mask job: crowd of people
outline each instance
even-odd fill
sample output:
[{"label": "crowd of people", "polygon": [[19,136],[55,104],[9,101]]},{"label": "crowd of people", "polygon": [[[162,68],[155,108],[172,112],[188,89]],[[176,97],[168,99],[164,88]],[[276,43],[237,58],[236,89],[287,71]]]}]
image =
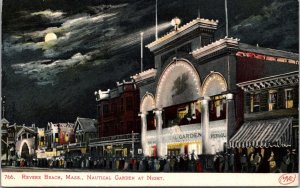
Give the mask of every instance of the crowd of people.
[{"label": "crowd of people", "polygon": [[[106,157],[82,155],[53,157],[48,159],[38,159],[28,160],[22,159],[15,165],[20,167],[29,166],[52,168],[72,168],[91,169],[95,170],[99,169],[111,171],[122,171],[145,172],[206,172],[233,173],[237,172],[248,173],[258,173],[262,172],[265,173],[269,172],[273,173],[280,172],[284,173],[289,172],[298,172],[298,160],[297,153],[293,149],[277,150],[269,150],[262,149],[258,150],[234,150],[226,152],[220,152],[215,155],[213,155],[209,158],[203,158],[199,157],[193,153],[189,155],[168,156],[157,158],[159,157],[143,157],[141,156],[132,158],[128,157]],[[210,164],[210,170],[206,167]]]}]

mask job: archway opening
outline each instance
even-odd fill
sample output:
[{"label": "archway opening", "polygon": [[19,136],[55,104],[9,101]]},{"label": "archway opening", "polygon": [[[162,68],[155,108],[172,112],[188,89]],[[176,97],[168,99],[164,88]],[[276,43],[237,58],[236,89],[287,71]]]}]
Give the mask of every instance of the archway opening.
[{"label": "archway opening", "polygon": [[28,143],[24,143],[22,147],[21,154],[21,158],[27,159],[27,157],[28,159],[30,155],[29,152],[29,148],[27,144]]},{"label": "archway opening", "polygon": [[180,59],[181,60],[176,60],[166,67],[161,76],[157,86],[156,95],[156,108],[163,110],[163,128],[172,127],[178,125],[185,125],[189,124],[200,123],[201,119],[200,101],[199,101],[201,90],[201,86],[200,77],[193,65],[186,60]]}]

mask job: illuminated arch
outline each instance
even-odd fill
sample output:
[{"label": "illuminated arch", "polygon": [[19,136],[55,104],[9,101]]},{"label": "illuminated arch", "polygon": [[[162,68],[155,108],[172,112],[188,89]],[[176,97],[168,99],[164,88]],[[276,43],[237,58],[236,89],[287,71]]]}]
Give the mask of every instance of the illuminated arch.
[{"label": "illuminated arch", "polygon": [[206,97],[213,96],[221,93],[227,91],[227,83],[224,77],[221,73],[217,72],[213,72],[209,74],[205,79],[202,86],[202,92],[201,96]]},{"label": "illuminated arch", "polygon": [[182,59],[177,59],[168,65],[163,72],[158,83],[156,91],[156,107],[161,108],[178,104],[196,100],[200,98],[201,90],[201,86],[200,77],[198,73],[192,64],[188,60]]},{"label": "illuminated arch", "polygon": [[142,113],[147,113],[145,112],[150,111],[154,109],[155,107],[155,100],[154,96],[150,93],[147,92],[143,97],[142,101],[140,105],[140,109]]},{"label": "illuminated arch", "polygon": [[19,149],[18,156],[21,157],[22,155],[23,149],[26,148],[26,144],[28,148],[28,153],[29,155],[33,155],[32,143],[30,142],[28,141],[30,140],[24,139],[23,139],[20,144]]}]

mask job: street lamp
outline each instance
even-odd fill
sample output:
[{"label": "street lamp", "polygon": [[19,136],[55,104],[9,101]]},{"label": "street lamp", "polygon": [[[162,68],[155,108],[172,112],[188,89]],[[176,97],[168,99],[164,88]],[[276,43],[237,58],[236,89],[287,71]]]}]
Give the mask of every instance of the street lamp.
[{"label": "street lamp", "polygon": [[177,31],[178,29],[179,24],[180,26],[181,20],[177,17],[173,18],[171,21],[171,25],[174,26],[174,30]]}]

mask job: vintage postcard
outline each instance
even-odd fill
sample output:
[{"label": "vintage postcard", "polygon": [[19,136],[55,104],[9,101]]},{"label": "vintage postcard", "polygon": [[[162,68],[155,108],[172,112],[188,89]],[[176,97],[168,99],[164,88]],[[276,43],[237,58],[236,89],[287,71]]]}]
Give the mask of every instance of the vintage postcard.
[{"label": "vintage postcard", "polygon": [[247,1],[225,0],[23,0],[2,0],[1,61],[1,187],[121,187],[224,186],[298,186],[299,136],[299,2],[295,0],[257,0]]}]

